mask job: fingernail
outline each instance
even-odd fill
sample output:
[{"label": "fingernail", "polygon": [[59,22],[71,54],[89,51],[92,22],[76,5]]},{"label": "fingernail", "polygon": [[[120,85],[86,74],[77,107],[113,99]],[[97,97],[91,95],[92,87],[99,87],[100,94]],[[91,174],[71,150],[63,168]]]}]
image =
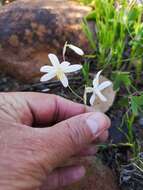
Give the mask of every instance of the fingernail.
[{"label": "fingernail", "polygon": [[86,107],[86,112],[94,112],[95,110],[95,108],[87,106]]},{"label": "fingernail", "polygon": [[100,133],[104,131],[102,130],[104,130],[110,126],[110,121],[106,115],[102,113],[98,112],[96,113],[95,113],[91,115],[87,118],[86,122],[91,131],[94,136],[99,136]]}]

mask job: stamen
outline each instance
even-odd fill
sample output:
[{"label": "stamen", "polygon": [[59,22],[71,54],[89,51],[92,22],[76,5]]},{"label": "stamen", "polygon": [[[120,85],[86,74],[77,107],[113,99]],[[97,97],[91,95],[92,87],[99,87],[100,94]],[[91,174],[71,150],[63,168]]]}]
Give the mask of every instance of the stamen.
[{"label": "stamen", "polygon": [[60,79],[64,78],[64,73],[61,68],[58,68],[56,73],[58,80],[62,80]]}]

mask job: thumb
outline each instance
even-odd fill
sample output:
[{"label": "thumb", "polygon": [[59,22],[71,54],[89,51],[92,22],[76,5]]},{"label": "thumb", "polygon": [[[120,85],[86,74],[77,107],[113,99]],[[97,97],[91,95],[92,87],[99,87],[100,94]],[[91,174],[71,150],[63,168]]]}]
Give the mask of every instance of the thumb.
[{"label": "thumb", "polygon": [[47,154],[45,155],[46,161],[45,165],[51,169],[57,168],[56,167],[60,164],[65,161],[70,157],[74,155],[84,148],[94,140],[99,137],[102,133],[108,129],[110,125],[110,121],[108,117],[106,115],[96,112],[98,113],[87,113],[76,116],[69,119],[61,122],[53,126],[53,127],[41,129],[37,129],[40,136],[41,142],[44,143],[43,147],[43,151]]}]

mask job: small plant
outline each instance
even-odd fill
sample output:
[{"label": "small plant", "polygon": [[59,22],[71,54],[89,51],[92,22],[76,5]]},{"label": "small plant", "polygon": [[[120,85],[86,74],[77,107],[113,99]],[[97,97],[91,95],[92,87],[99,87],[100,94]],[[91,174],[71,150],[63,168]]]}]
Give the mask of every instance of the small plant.
[{"label": "small plant", "polygon": [[[142,4],[134,0],[132,1],[122,0],[118,1],[112,0],[91,0],[90,5],[92,2],[93,11],[89,15],[84,18],[83,25],[83,29],[89,41],[90,45],[95,53],[96,58],[95,59],[95,63],[98,70],[102,69],[107,68],[113,71],[115,70],[126,71],[132,69],[130,68],[135,68],[136,72],[136,78],[139,78],[141,72],[142,66],[143,50],[142,52],[143,33],[142,14],[143,8]],[[90,28],[88,24],[89,20],[95,23],[95,29],[94,33],[96,34],[96,41],[93,37],[94,35]]]},{"label": "small plant", "polygon": [[[90,102],[91,106],[95,106],[95,110],[96,108],[95,104],[96,100],[96,96],[98,96],[101,102],[107,102],[107,98],[100,92],[112,85],[112,82],[110,81],[104,81],[100,83],[100,75],[102,71],[99,71],[96,75],[93,81],[93,87],[85,87],[85,91],[82,99],[69,85],[68,79],[66,75],[67,74],[69,73],[78,71],[82,69],[82,66],[78,64],[71,65],[71,63],[67,61],[66,60],[65,56],[67,48],[69,48],[75,52],[77,54],[81,56],[85,55],[84,54],[83,50],[76,46],[71,44],[69,44],[66,42],[63,48],[63,60],[60,64],[60,62],[58,58],[55,54],[48,54],[49,59],[52,65],[52,66],[47,65],[41,67],[40,71],[45,73],[47,73],[43,75],[40,80],[41,82],[45,82],[54,78],[57,77],[57,79],[61,81],[62,85],[66,88],[68,87],[72,93],[82,100],[86,105],[87,103],[87,93],[92,93],[91,97],[90,98]],[[111,105],[109,105],[107,104],[107,108],[108,110]],[[82,71],[86,74],[85,70]],[[100,111],[101,111],[105,112],[101,109]],[[88,78],[87,78],[88,80],[90,79]]]},{"label": "small plant", "polygon": [[[133,79],[131,77],[129,72],[114,72],[112,76],[114,81],[114,89],[119,92],[117,93],[120,94],[123,90],[124,92],[124,97],[120,96],[116,104],[119,104],[117,109],[121,109],[119,108],[122,107],[124,108],[123,114],[122,121],[120,125],[119,130],[120,131],[126,136],[127,143],[131,145],[129,146],[132,147],[132,151],[133,155],[131,156],[136,157],[139,153],[140,148],[140,144],[139,142],[136,138],[133,127],[135,123],[137,118],[138,118],[139,114],[143,112],[143,95],[142,91],[138,91],[133,83]],[[127,129],[127,132],[125,133],[122,128],[125,125]]]}]

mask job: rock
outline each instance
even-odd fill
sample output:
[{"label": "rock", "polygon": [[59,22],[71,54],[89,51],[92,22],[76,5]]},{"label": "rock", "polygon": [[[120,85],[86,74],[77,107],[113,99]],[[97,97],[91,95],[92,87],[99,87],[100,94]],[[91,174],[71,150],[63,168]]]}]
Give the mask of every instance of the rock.
[{"label": "rock", "polygon": [[[54,53],[58,55],[58,56],[62,55],[62,48],[66,40],[84,49],[88,49],[88,43],[84,34],[81,27],[81,21],[83,17],[87,14],[90,8],[83,6],[79,5],[78,3],[67,0],[33,0],[35,1],[27,0],[19,0],[4,6],[0,10],[0,69],[3,73],[7,73],[12,76],[20,80],[30,83],[40,79],[40,74],[39,70],[42,65],[48,64],[47,53]],[[74,61],[78,62],[77,57],[72,56]]]},{"label": "rock", "polygon": [[61,188],[57,190],[119,190],[119,188],[116,181],[116,178],[108,167],[102,164],[100,160],[94,156],[90,157],[88,157],[83,159],[77,162],[80,163],[82,165],[84,165],[86,167],[87,173],[85,177],[79,182],[70,186],[71,187]]}]

